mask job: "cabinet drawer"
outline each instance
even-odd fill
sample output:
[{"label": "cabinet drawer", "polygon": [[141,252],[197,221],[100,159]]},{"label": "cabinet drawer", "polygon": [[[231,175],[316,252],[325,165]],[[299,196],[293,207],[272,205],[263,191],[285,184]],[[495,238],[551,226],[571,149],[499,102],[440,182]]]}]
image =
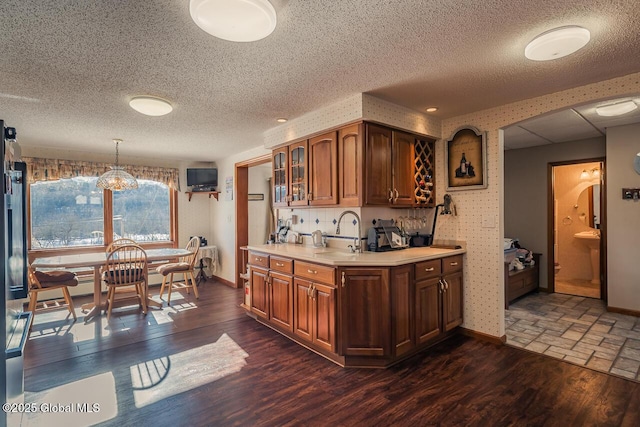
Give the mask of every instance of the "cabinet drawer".
[{"label": "cabinet drawer", "polygon": [[296,260],[294,267],[294,275],[300,277],[306,278],[314,281],[321,282],[326,284],[335,285],[335,269],[332,267],[322,266],[302,261]]},{"label": "cabinet drawer", "polygon": [[441,275],[441,259],[434,259],[432,260],[423,261],[415,264],[415,280],[418,281],[427,278],[439,276]]},{"label": "cabinet drawer", "polygon": [[251,251],[249,253],[249,264],[251,265],[258,266],[266,268],[269,268],[269,255],[264,254]]},{"label": "cabinet drawer", "polygon": [[456,255],[458,256],[453,256],[442,259],[442,273],[447,274],[453,272],[462,270],[463,264],[462,255]]},{"label": "cabinet drawer", "polygon": [[269,261],[270,269],[284,273],[293,274],[293,259],[284,258],[273,256],[271,256]]}]

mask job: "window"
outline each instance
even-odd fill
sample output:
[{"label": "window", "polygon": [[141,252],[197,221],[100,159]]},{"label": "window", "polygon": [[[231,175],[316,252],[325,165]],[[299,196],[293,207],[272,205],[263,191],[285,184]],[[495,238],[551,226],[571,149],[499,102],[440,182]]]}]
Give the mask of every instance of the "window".
[{"label": "window", "polygon": [[104,206],[103,191],[96,188],[97,178],[89,178],[80,177],[53,181],[42,181],[31,184],[30,189],[31,249],[45,249],[67,247],[97,245],[103,245],[104,225]]},{"label": "window", "polygon": [[[75,177],[51,181],[38,181],[30,185],[31,250],[39,250],[94,246],[103,247],[118,237],[128,237],[140,242],[170,242],[174,240],[173,225],[175,218],[173,210],[172,196],[176,193],[166,185],[155,181],[138,179],[139,189],[120,192],[103,191],[96,188],[97,177]],[[105,238],[105,234],[112,233],[113,238]]]},{"label": "window", "polygon": [[139,242],[170,241],[170,201],[168,187],[163,184],[152,181],[138,179],[139,188],[135,190],[118,192],[113,192],[113,226],[114,238],[121,237],[127,237]]}]

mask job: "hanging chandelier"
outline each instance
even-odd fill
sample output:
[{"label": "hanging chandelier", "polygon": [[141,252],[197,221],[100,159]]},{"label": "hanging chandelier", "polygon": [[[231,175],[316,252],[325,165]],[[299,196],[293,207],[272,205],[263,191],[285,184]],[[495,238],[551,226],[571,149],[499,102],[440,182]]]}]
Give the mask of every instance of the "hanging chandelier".
[{"label": "hanging chandelier", "polygon": [[99,177],[95,187],[102,189],[107,189],[113,191],[118,191],[138,188],[138,183],[135,177],[126,172],[123,167],[119,166],[119,143],[124,141],[120,139],[114,139],[113,141],[116,145],[116,150],[115,165],[111,166],[111,170]]}]

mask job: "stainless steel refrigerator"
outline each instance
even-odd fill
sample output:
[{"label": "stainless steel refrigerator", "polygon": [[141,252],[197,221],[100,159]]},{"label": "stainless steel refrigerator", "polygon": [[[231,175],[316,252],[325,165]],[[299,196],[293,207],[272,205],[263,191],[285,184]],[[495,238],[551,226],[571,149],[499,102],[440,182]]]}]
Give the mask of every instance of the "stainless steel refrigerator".
[{"label": "stainless steel refrigerator", "polygon": [[[24,349],[27,339],[32,314],[23,310],[22,298],[26,298],[28,290],[27,277],[26,212],[26,171],[25,164],[17,161],[19,154],[16,142],[16,132],[14,128],[6,127],[4,121],[0,120],[2,159],[0,170],[3,192],[3,206],[0,212],[0,221],[2,229],[0,249],[2,288],[0,306],[3,310],[0,328],[5,344],[5,357],[0,369],[2,384],[0,391],[3,403],[20,404],[24,399],[24,374],[23,367]],[[20,411],[13,411],[9,410],[0,412],[0,426],[9,425],[19,425],[21,416]]]}]

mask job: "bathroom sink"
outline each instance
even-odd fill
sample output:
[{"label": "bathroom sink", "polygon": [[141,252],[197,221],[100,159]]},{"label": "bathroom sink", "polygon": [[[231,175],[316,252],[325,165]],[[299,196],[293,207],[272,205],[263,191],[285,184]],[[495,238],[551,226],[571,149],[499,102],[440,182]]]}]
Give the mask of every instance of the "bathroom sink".
[{"label": "bathroom sink", "polygon": [[590,252],[592,275],[591,283],[596,285],[600,283],[599,275],[600,269],[600,261],[599,257],[600,253],[600,235],[598,230],[589,230],[573,234],[578,240],[589,248]]},{"label": "bathroom sink", "polygon": [[584,232],[574,233],[574,237],[581,240],[581,242],[588,246],[590,249],[594,249],[599,248],[600,234],[596,231],[582,231]]}]

